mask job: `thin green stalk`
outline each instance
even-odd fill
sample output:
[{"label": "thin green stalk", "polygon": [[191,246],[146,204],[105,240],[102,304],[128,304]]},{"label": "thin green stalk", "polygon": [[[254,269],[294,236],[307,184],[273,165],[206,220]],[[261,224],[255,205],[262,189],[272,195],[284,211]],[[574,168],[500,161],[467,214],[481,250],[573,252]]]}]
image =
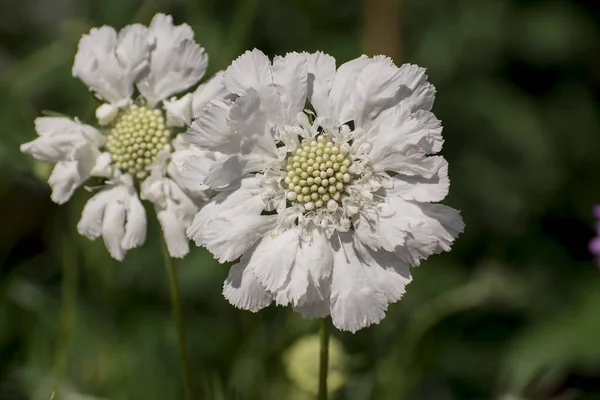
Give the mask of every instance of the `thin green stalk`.
[{"label": "thin green stalk", "polygon": [[184,326],[183,315],[177,271],[174,265],[173,260],[170,256],[164,238],[161,234],[163,245],[163,250],[165,265],[168,274],[171,298],[172,306],[172,312],[178,336],[178,341],[182,371],[185,387],[187,400],[195,400],[194,389],[193,384],[191,363],[190,361],[186,335]]},{"label": "thin green stalk", "polygon": [[77,301],[77,293],[78,271],[76,248],[71,242],[69,233],[66,229],[62,236],[62,279],[59,334],[54,363],[54,397],[58,400],[62,400],[62,395],[61,391],[68,368],[69,351],[71,334],[75,325]]},{"label": "thin green stalk", "polygon": [[329,347],[329,339],[328,322],[327,318],[321,319],[320,336],[320,354],[319,373],[319,377],[318,400],[327,400],[328,394],[327,387],[328,369]]}]

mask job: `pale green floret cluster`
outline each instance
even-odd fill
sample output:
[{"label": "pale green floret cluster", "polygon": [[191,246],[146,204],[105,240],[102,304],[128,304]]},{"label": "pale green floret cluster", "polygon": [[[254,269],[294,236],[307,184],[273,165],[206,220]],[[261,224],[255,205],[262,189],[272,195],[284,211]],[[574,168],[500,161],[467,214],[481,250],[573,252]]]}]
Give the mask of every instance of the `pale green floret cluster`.
[{"label": "pale green floret cluster", "polygon": [[106,148],[111,154],[115,166],[123,172],[130,173],[140,180],[148,175],[150,166],[161,150],[170,148],[171,131],[165,127],[165,120],[160,110],[152,109],[142,106],[133,105],[118,115],[113,126],[108,134]]},{"label": "pale green floret cluster", "polygon": [[352,177],[348,171],[351,164],[346,149],[340,149],[323,136],[319,136],[316,140],[304,141],[300,147],[289,156],[285,181],[288,190],[286,198],[292,202],[304,204],[305,210],[310,211],[325,207],[333,212],[338,208],[340,199],[346,184],[351,181]]}]

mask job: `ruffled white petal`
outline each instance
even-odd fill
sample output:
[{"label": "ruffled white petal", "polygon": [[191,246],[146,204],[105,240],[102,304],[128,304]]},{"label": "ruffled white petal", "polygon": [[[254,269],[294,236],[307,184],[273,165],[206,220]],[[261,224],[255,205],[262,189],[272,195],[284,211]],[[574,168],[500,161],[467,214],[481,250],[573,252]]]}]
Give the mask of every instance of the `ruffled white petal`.
[{"label": "ruffled white petal", "polygon": [[352,114],[352,105],[348,100],[354,90],[356,81],[359,75],[364,68],[373,61],[363,54],[361,57],[349,61],[341,65],[337,70],[331,85],[329,95],[329,99],[331,107],[329,114],[321,114],[320,117],[330,118],[336,120],[341,124],[350,121]]},{"label": "ruffled white petal", "polygon": [[307,72],[307,61],[304,55],[297,53],[289,53],[282,57],[278,56],[273,59],[272,72],[273,81],[280,98],[283,116],[285,123],[290,124],[296,121],[297,114],[303,111],[307,98],[307,81],[308,77]]},{"label": "ruffled white petal", "polygon": [[31,154],[34,158],[46,162],[55,163],[61,161],[70,161],[75,159],[74,155],[78,148],[85,146],[89,144],[99,147],[105,143],[106,139],[98,130],[88,125],[82,124],[78,121],[60,117],[40,117],[35,119],[35,128],[39,137],[30,142],[22,144],[20,148],[22,152]]},{"label": "ruffled white petal", "polygon": [[77,161],[61,161],[56,164],[49,178],[48,182],[52,190],[51,199],[58,204],[63,204],[69,200],[75,191],[87,178],[87,176],[82,176],[79,170]]},{"label": "ruffled white petal", "polygon": [[354,225],[356,238],[365,245],[373,249],[377,249],[382,248],[388,251],[394,251],[396,247],[404,244],[409,233],[410,226],[408,221],[405,217],[406,212],[405,207],[410,207],[411,205],[395,197],[388,197],[385,202],[379,204],[372,209],[364,210],[356,219]]},{"label": "ruffled white petal", "polygon": [[168,175],[195,200],[200,203],[205,201],[212,197],[213,192],[208,186],[203,183],[213,163],[220,158],[220,154],[206,151],[202,151],[191,145],[185,134],[180,134],[173,140],[172,145],[175,150],[171,155],[167,170]]},{"label": "ruffled white petal", "polygon": [[194,34],[191,28],[186,24],[174,26],[171,16],[159,13],[153,19],[148,29],[148,42],[152,45],[149,71],[137,83],[138,89],[151,107],[155,105],[160,101],[174,94],[185,90],[199,81],[205,73],[208,62],[208,57],[202,47],[194,42]]},{"label": "ruffled white petal", "polygon": [[344,111],[340,117],[342,121],[353,120],[356,127],[363,127],[368,126],[385,110],[392,108],[397,104],[402,91],[401,82],[402,75],[397,67],[384,60],[375,59],[361,71],[357,79],[355,88],[348,102],[352,107],[344,107]]},{"label": "ruffled white petal", "polygon": [[258,49],[246,52],[232,62],[225,72],[223,78],[223,84],[229,92],[242,96],[251,88],[257,92],[265,109],[273,122],[279,122],[283,121],[282,110],[278,93],[273,82],[271,63],[268,57]]},{"label": "ruffled white petal", "polygon": [[190,125],[193,119],[203,115],[203,110],[212,100],[221,101],[227,97],[228,93],[223,84],[223,71],[219,71],[209,80],[201,85],[192,93],[188,93],[179,99],[173,98],[163,103],[166,111],[167,125],[180,127]]},{"label": "ruffled white petal", "polygon": [[102,236],[105,244],[112,257],[120,261],[124,258],[126,251],[144,243],[146,234],[146,219],[145,212],[136,194],[131,177],[125,176],[120,184],[103,189],[88,201],[83,210],[82,215],[77,227],[79,233],[91,239],[95,239]]},{"label": "ruffled white petal", "polygon": [[290,229],[278,235],[268,234],[264,236],[254,252],[250,261],[249,267],[264,288],[271,292],[275,292],[284,286],[296,255],[298,245],[299,237],[297,229]]},{"label": "ruffled white petal", "polygon": [[220,216],[222,214],[232,216],[247,214],[257,216],[261,214],[265,204],[260,195],[259,180],[253,177],[248,177],[241,180],[239,186],[235,190],[223,192],[219,194],[203,205],[199,212],[195,216],[192,224],[188,229],[187,234],[189,238],[195,241],[198,246],[202,245],[203,239],[204,227],[211,218]]},{"label": "ruffled white petal", "polygon": [[378,286],[385,296],[388,303],[392,303],[400,300],[406,291],[406,287],[412,280],[409,264],[399,259],[394,253],[383,250],[379,250],[375,251],[367,248],[358,241],[354,239],[354,247],[363,265],[363,270],[373,284]]},{"label": "ruffled white petal", "polygon": [[97,130],[91,126],[82,124],[78,121],[60,117],[40,117],[35,120],[35,126],[39,137],[31,142],[21,145],[21,151],[31,154],[35,158],[47,162],[57,163],[49,179],[49,184],[52,189],[52,200],[61,205],[69,200],[76,188],[91,176],[103,169],[111,169],[105,163],[106,157],[102,156],[98,148],[105,143],[105,137]]},{"label": "ruffled white petal", "polygon": [[416,146],[424,155],[435,154],[441,150],[443,143],[441,122],[431,113],[427,111],[418,111],[415,113],[410,113],[401,107],[398,107],[387,115],[376,128],[375,138],[369,156],[373,164],[377,164],[382,158],[387,157],[392,153],[403,153],[408,146]]},{"label": "ruffled white petal", "polygon": [[304,53],[307,61],[308,74],[307,83],[308,87],[307,96],[318,116],[328,116],[331,112],[331,105],[329,99],[329,93],[336,71],[336,62],[334,58],[321,52],[311,53]]},{"label": "ruffled white petal", "polygon": [[83,36],[80,40],[72,71],[73,76],[79,78],[101,99],[111,103],[118,107],[124,106],[129,100],[133,92],[133,84],[138,77],[148,66],[149,45],[146,40],[146,27],[136,24],[125,27],[118,35],[112,27],[105,26],[98,28],[92,28],[89,34]]},{"label": "ruffled white petal", "polygon": [[244,309],[252,312],[256,312],[268,306],[272,300],[272,296],[260,284],[248,267],[249,260],[253,252],[249,251],[241,258],[239,263],[233,265],[230,269],[229,274],[224,284],[223,291],[224,297],[233,305],[238,308]]},{"label": "ruffled white petal", "polygon": [[425,73],[427,69],[411,64],[404,64],[400,67],[401,83],[403,87],[403,92],[402,101],[404,106],[414,112],[421,110],[430,111],[433,105],[436,91],[434,86],[428,82],[428,78]]},{"label": "ruffled white petal", "polygon": [[372,282],[371,278],[365,271],[365,266],[359,251],[354,247],[351,233],[339,233],[340,245],[335,250],[331,286],[331,299],[330,312],[333,324],[340,330],[355,332],[372,324],[377,323],[384,318],[388,302],[386,296],[377,283]]},{"label": "ruffled white petal", "polygon": [[424,178],[419,176],[397,175],[391,178],[393,186],[390,192],[407,200],[414,200],[420,202],[435,202],[443,200],[448,193],[450,183],[448,175],[448,164],[443,158],[439,158],[440,166],[436,173],[431,178]]},{"label": "ruffled white petal", "polygon": [[209,219],[204,226],[204,231],[202,232],[200,244],[204,245],[220,262],[234,261],[276,225],[277,221],[277,216],[252,216],[241,214],[230,216],[223,215]]},{"label": "ruffled white petal", "polygon": [[209,172],[205,179],[205,184],[210,187],[216,190],[224,190],[229,188],[235,184],[240,179],[251,172],[259,171],[265,164],[265,158],[256,154],[250,154],[246,156],[241,156],[235,155],[223,158],[218,160],[213,163]]},{"label": "ruffled white petal", "polygon": [[153,173],[142,182],[141,195],[142,199],[148,200],[154,204],[158,219],[161,226],[169,254],[173,257],[178,258],[184,257],[189,251],[189,246],[186,231],[193,219],[198,209],[195,204],[174,181],[157,173]]},{"label": "ruffled white petal", "polygon": [[[317,309],[318,310],[324,309],[328,313],[329,284],[333,262],[333,258],[330,245],[324,234],[318,230],[315,230],[315,234],[307,241],[300,241],[294,262],[284,287],[277,292],[276,300],[278,305],[286,305],[290,303],[294,306],[298,306],[300,312]],[[327,303],[316,307],[310,306],[317,303]]]},{"label": "ruffled white petal", "polygon": [[188,93],[178,99],[174,97],[168,100],[163,100],[163,106],[165,110],[166,118],[166,125],[169,127],[181,127],[186,126],[192,121],[192,94]]},{"label": "ruffled white petal", "polygon": [[454,209],[443,205],[426,203],[406,202],[405,207],[405,217],[409,224],[410,230],[410,234],[407,238],[405,244],[396,248],[395,252],[397,256],[406,262],[415,266],[419,265],[421,260],[425,259],[430,255],[439,253],[445,251],[449,251],[453,242],[464,229],[464,224],[459,212]]},{"label": "ruffled white petal", "polygon": [[265,204],[260,195],[257,178],[252,177],[241,180],[238,188],[232,191],[220,193],[204,205],[196,215],[193,222],[188,229],[188,237],[195,241],[197,245],[207,247],[221,262],[232,261],[238,258],[276,224],[277,216],[260,216]]},{"label": "ruffled white petal", "polygon": [[214,99],[224,99],[228,94],[228,92],[223,84],[224,71],[219,71],[210,79],[206,82],[200,85],[192,94],[193,98],[192,103],[192,118],[195,118],[199,116],[204,108]]}]

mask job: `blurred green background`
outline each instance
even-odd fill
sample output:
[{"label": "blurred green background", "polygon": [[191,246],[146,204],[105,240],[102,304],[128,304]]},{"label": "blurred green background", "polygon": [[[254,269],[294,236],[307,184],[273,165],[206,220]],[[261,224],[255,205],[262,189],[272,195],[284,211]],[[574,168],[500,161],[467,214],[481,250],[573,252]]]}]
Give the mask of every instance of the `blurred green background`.
[{"label": "blurred green background", "polygon": [[[346,352],[340,364],[346,382],[331,398],[354,400],[379,399],[600,399],[600,274],[586,247],[594,233],[591,207],[600,201],[600,5],[598,1],[448,0],[40,0],[0,1],[0,400],[49,399],[54,375],[64,379],[63,399],[183,399],[175,331],[171,323],[169,295],[156,222],[152,219],[148,241],[119,264],[109,257],[101,241],[92,242],[75,234],[75,224],[90,193],[80,188],[73,200],[61,208],[50,201],[47,183],[48,168],[19,153],[19,145],[34,138],[33,120],[44,110],[54,110],[92,122],[97,102],[70,73],[78,38],[91,27],[106,24],[120,28],[132,22],[148,23],[157,11],[173,14],[177,23],[188,22],[210,56],[209,75],[226,67],[232,59],[253,46],[273,55],[295,50],[326,51],[338,59],[338,65],[365,52],[386,51],[398,61],[423,65],[439,91],[433,112],[443,121],[446,142],[443,153],[450,162],[451,192],[445,203],[462,210],[467,228],[450,253],[432,257],[414,271],[415,278],[403,300],[391,306],[384,322],[354,334],[334,332]],[[255,315],[232,308],[220,294],[229,267],[217,264],[207,252],[196,248],[185,260],[178,262],[197,384],[206,399],[310,399],[312,395],[288,371],[296,367],[314,373],[315,365],[288,350],[298,339],[317,332],[316,320],[304,320],[288,308],[272,307]],[[77,305],[60,314],[61,298],[73,299],[76,294]],[[67,288],[62,294],[61,282],[76,282],[78,294]]]}]

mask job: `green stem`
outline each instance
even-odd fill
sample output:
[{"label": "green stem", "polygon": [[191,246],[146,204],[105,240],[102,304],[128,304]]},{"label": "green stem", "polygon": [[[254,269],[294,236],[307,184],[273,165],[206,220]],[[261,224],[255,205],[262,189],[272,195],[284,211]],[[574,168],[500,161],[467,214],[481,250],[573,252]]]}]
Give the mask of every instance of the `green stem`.
[{"label": "green stem", "polygon": [[184,381],[186,393],[186,400],[195,400],[194,393],[191,363],[190,361],[186,335],[184,326],[183,315],[177,271],[174,265],[173,260],[170,256],[164,238],[161,233],[163,244],[163,250],[165,265],[168,274],[171,298],[172,306],[172,312],[177,331],[181,365]]},{"label": "green stem", "polygon": [[328,369],[329,347],[329,341],[328,322],[327,318],[321,319],[320,336],[320,352],[319,375],[318,400],[327,400],[328,394],[327,387]]},{"label": "green stem", "polygon": [[62,247],[62,282],[61,295],[59,336],[55,355],[54,374],[54,397],[58,400],[62,400],[62,395],[61,391],[68,368],[69,349],[71,334],[75,324],[77,301],[77,293],[78,271],[76,251],[76,247],[71,243],[69,232],[67,231],[63,234]]}]

